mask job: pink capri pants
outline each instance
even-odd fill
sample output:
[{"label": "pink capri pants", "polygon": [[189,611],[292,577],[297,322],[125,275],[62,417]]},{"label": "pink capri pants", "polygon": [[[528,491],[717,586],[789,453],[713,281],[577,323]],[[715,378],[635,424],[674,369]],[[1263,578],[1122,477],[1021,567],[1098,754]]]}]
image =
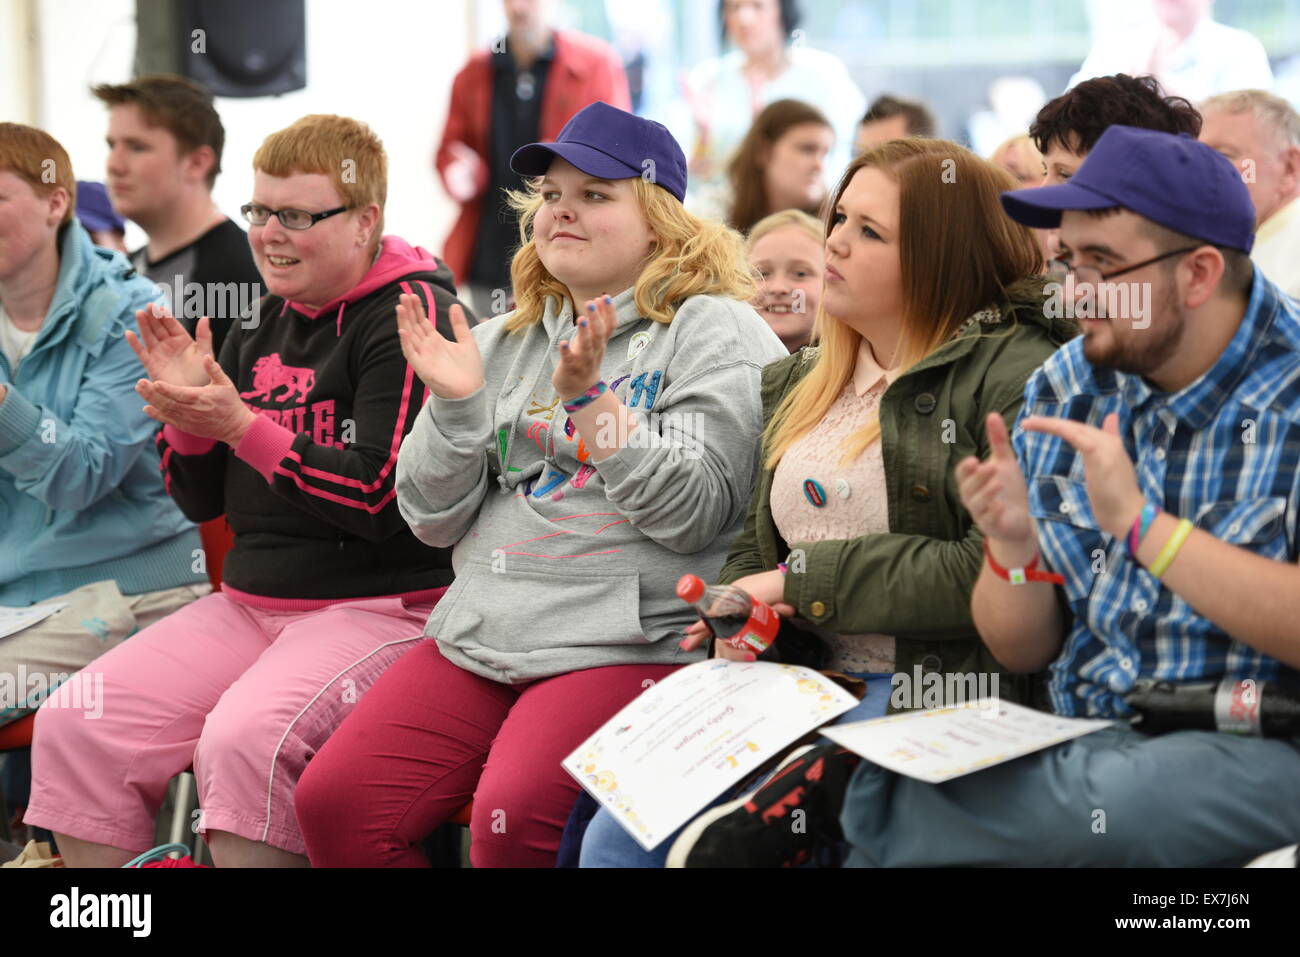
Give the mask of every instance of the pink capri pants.
[{"label": "pink capri pants", "polygon": [[199,831],[221,830],[301,855],[307,852],[294,813],[294,791],[305,766],[381,674],[422,639],[423,625],[445,588],[409,595],[313,603],[262,598],[227,590],[201,598],[132,637],[81,671],[79,700],[52,699],[38,709],[33,742],[33,782],[25,822],[89,841],[138,852],[152,847],[155,818],[171,778],[193,765],[202,810]]}]

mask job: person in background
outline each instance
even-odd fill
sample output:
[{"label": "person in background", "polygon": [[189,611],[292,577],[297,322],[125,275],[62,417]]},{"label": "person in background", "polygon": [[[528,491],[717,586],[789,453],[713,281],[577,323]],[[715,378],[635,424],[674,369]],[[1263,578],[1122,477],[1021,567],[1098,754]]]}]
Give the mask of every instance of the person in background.
[{"label": "person in background", "polygon": [[854,143],[855,155],[859,155],[889,140],[911,136],[920,137],[932,137],[936,135],[937,123],[931,109],[922,101],[886,94],[876,98],[858,123]]},{"label": "person in background", "polygon": [[509,263],[519,243],[518,221],[506,198],[507,191],[520,189],[523,179],[510,169],[510,157],[519,147],[537,140],[552,140],[573,115],[591,103],[601,100],[621,109],[631,109],[627,77],[617,54],[605,42],[578,32],[557,30],[548,25],[556,0],[502,0],[509,30],[487,50],[477,50],[453,80],[445,125],[434,161],[445,190],[460,206],[460,213],[444,244],[443,254],[456,282],[479,315],[486,318],[511,310]]},{"label": "person in background", "polygon": [[693,193],[691,212],[701,218],[720,219],[743,234],[748,232],[762,217],[787,209],[795,209],[816,215],[826,194],[824,174],[826,161],[834,140],[834,132],[824,115],[814,107],[796,100],[780,100],[770,104],[761,111],[728,164],[727,179],[722,183]]},{"label": "person in background", "polygon": [[94,245],[128,254],[125,242],[125,221],[112,207],[106,188],[102,183],[91,181],[76,181],[76,217],[89,234]]},{"label": "person in background", "polygon": [[1152,30],[1129,32],[1122,36],[1101,36],[1078,71],[1071,78],[1066,89],[1093,78],[1117,73],[1154,75],[1169,94],[1197,102],[1216,94],[1243,89],[1271,89],[1274,77],[1263,44],[1249,32],[1221,24],[1213,19],[1213,0],[1152,0],[1155,19]]},{"label": "person in background", "polygon": [[[142,369],[122,334],[136,325],[135,311],[156,300],[157,292],[118,252],[96,247],[72,215],[81,198],[66,151],[48,133],[23,125],[0,122],[0,606],[19,609],[42,603],[63,608],[0,641],[0,684],[17,692],[0,703],[0,727],[25,717],[50,697],[69,694],[89,703],[92,714],[105,704],[91,677],[76,674],[141,630],[207,594],[212,589],[200,563],[200,533],[167,495],[158,476],[159,456],[152,441],[157,427],[141,409],[134,388]],[[19,750],[3,756],[2,784],[9,809],[26,807],[30,776],[29,753]]]},{"label": "person in background", "polygon": [[[425,640],[360,700],[357,710],[307,767],[297,798],[298,816],[316,866],[419,866],[418,840],[473,798],[470,854],[474,866],[552,866],[580,786],[560,765],[564,758],[645,687],[700,657],[677,646],[694,613],[674,592],[686,572],[712,577],[741,525],[757,468],[760,373],[785,350],[747,303],[754,291],[739,235],[722,224],[696,219],[681,204],[687,181],[686,158],[665,127],[598,102],[580,112],[553,143],[527,145],[512,158],[515,170],[535,179],[516,199],[528,240],[512,263],[519,309],[448,339],[425,328],[419,303],[407,296],[399,313],[404,349],[432,394],[397,458],[398,503],[416,536],[433,546],[455,546],[456,583],[427,627]],[[659,172],[653,183],[641,176],[647,158]]]},{"label": "person in background", "polygon": [[1009,172],[1022,188],[1031,188],[1041,185],[1045,175],[1043,157],[1034,143],[1033,139],[1027,133],[1011,137],[998,146],[990,156],[990,161]]},{"label": "person in background", "polygon": [[809,344],[820,300],[824,276],[824,229],[817,219],[800,210],[787,210],[764,217],[752,228],[746,238],[746,253],[751,267],[760,278],[759,292],[753,303],[756,310],[791,353]]},{"label": "person in background", "polygon": [[988,108],[976,110],[968,115],[965,126],[970,148],[979,155],[990,157],[1004,141],[1026,131],[1036,114],[1049,99],[1042,84],[1035,77],[1009,74],[999,76],[990,81],[988,88]]},{"label": "person in background", "polygon": [[[735,539],[718,581],[737,586],[823,636],[830,653],[829,668],[866,680],[866,697],[843,720],[864,720],[916,706],[902,685],[935,671],[949,690],[963,686],[954,677],[1002,672],[974,629],[968,596],[982,563],[982,536],[958,498],[953,468],[965,456],[985,449],[982,426],[986,416],[1014,422],[1029,375],[1075,332],[1073,323],[1045,316],[1038,250],[1029,230],[1000,216],[999,193],[1015,185],[1008,174],[950,141],[905,137],[890,141],[853,160],[836,190],[825,229],[826,277],[814,346],[766,367],[763,376],[763,466],[742,534]],[[805,830],[790,824],[821,809],[804,803],[805,796],[838,805],[857,758],[829,743],[806,753],[797,750],[777,775],[751,795],[718,805],[651,853],[644,852],[605,810],[596,815],[582,842],[582,866],[789,866],[811,858],[834,839],[816,820]],[[997,694],[1011,700],[1037,704],[1033,681],[1001,674]],[[695,622],[682,646],[690,648],[709,640],[703,622]],[[715,654],[732,659],[743,654],[715,641]],[[954,170],[960,191],[944,181],[944,169]]]},{"label": "person in background", "polygon": [[718,0],[724,36],[736,49],[696,66],[685,78],[683,92],[691,119],[681,129],[681,141],[694,144],[691,162],[692,190],[725,180],[727,164],[764,106],[781,99],[794,99],[819,106],[835,131],[834,146],[824,170],[827,188],[848,162],[854,128],[865,107],[865,99],[840,58],[793,40],[801,18],[797,0]]},{"label": "person in background", "polygon": [[[1043,157],[1044,176],[1040,185],[1051,186],[1068,182],[1098,140],[1111,125],[1119,124],[1175,134],[1186,133],[1194,138],[1200,134],[1203,119],[1193,105],[1184,98],[1165,95],[1155,77],[1118,74],[1084,81],[1046,104],[1039,112],[1029,130],[1029,135]],[[1055,230],[1045,230],[1040,241],[1049,260],[1056,257],[1059,252]]]},{"label": "person in background", "polygon": [[[232,323],[245,319],[245,306],[261,297],[263,290],[245,232],[213,204],[212,190],[221,168],[225,131],[210,94],[195,82],[179,76],[152,75],[123,84],[100,84],[90,91],[109,108],[107,181],[109,195],[118,213],[140,226],[148,236],[147,244],[129,255],[133,266],[163,289],[168,307],[192,336],[199,319],[206,314],[211,322],[214,349],[218,353]],[[178,289],[185,301],[174,302]]]},{"label": "person in background", "polygon": [[312,114],[267,137],[254,155],[252,200],[243,207],[257,264],[267,280],[266,319],[255,327],[233,324],[218,362],[207,319],[192,339],[172,316],[150,310],[137,313],[140,333],[128,337],[148,378],[137,378],[131,411],[165,423],[157,442],[166,489],[188,517],[201,522],[226,512],[235,540],[224,565],[222,588],[144,630],[99,659],[96,669],[112,706],[90,721],[84,708],[43,708],[36,713],[32,798],[25,821],[54,831],[68,866],[120,866],[153,844],[153,821],[169,779],[192,764],[203,814],[197,822],[219,867],[307,865],[292,801],[300,772],[380,673],[416,645],[425,621],[452,578],[449,553],[418,542],[397,510],[394,476],[398,447],[423,407],[425,390],[403,357],[392,310],[405,292],[421,296],[444,331],[456,302],[448,271],[429,253],[383,231],[388,165],[382,144],[369,128],[350,118]]},{"label": "person in background", "polygon": [[[1030,188],[1042,185],[1044,178],[1044,165],[1042,155],[1035,145],[1032,137],[1027,134],[1022,134],[1010,138],[996,148],[991,156],[990,161],[1011,173],[1021,188]],[[1053,257],[1049,247],[1050,233],[1044,230],[1035,230],[1035,235],[1043,254],[1044,268],[1047,261]]]},{"label": "person in background", "polygon": [[1256,235],[1251,257],[1268,277],[1294,298],[1300,298],[1300,116],[1286,100],[1261,90],[1242,90],[1213,97],[1200,105],[1203,121],[1200,140],[1230,159],[1240,170],[1256,210]]}]

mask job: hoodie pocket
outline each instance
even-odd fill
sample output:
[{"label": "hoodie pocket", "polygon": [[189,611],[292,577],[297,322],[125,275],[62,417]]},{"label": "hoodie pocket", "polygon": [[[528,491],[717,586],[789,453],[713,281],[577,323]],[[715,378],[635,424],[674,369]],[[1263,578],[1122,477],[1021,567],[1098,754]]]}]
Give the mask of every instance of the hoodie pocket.
[{"label": "hoodie pocket", "polygon": [[639,576],[637,570],[579,567],[572,562],[542,563],[504,554],[495,560],[478,559],[467,562],[457,573],[455,581],[432,612],[425,634],[468,651],[481,647],[508,656],[576,646],[610,646],[646,643],[641,627]]}]

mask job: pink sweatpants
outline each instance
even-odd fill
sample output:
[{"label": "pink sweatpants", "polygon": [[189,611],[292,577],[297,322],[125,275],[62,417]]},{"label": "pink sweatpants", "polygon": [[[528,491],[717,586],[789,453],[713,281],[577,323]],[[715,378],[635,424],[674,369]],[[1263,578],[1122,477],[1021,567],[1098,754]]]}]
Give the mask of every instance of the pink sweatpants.
[{"label": "pink sweatpants", "polygon": [[519,686],[506,685],[476,675],[445,660],[433,639],[425,639],[385,673],[305,770],[295,796],[299,822],[313,866],[429,866],[418,843],[472,799],[471,860],[475,867],[508,866],[553,867],[563,831],[580,789],[561,765],[561,761],[642,690],[678,668],[674,665],[622,665],[573,672]]},{"label": "pink sweatpants", "polygon": [[396,596],[336,602],[312,611],[285,611],[253,605],[222,592],[203,597],[130,638],[93,662],[81,675],[102,689],[95,710],[62,706],[53,699],[38,710],[33,740],[33,783],[25,822],[93,842],[139,852],[153,846],[155,818],[171,778],[193,764],[202,812],[199,829],[226,831],[294,853],[307,853],[293,809],[294,792],[303,768],[384,671],[417,644],[441,589],[420,594],[413,603]]}]

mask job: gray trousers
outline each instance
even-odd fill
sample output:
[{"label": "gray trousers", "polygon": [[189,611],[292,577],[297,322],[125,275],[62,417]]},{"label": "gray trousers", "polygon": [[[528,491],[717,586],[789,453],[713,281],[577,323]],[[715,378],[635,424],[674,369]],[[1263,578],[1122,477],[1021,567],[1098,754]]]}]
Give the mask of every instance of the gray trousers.
[{"label": "gray trousers", "polygon": [[1239,866],[1258,855],[1300,840],[1300,741],[1248,737],[1190,730],[1150,738],[1119,724],[1024,757],[937,785],[909,778],[864,761],[851,780],[840,823],[852,848],[846,867],[1005,866],[1070,867],[1074,866],[1157,867]]}]

